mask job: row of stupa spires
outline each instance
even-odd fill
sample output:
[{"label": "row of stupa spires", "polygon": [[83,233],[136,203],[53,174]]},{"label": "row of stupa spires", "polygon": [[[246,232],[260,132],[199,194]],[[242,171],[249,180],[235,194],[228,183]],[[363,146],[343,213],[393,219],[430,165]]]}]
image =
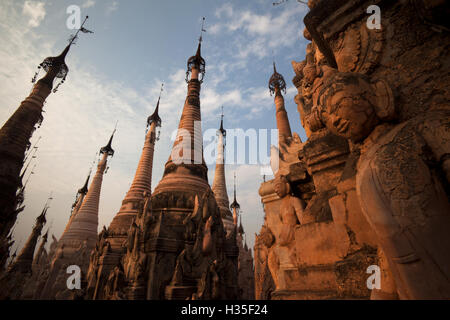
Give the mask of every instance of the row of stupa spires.
[{"label": "row of stupa spires", "polygon": [[[143,149],[135,175],[130,188],[122,202],[122,206],[113,219],[105,235],[108,246],[107,252],[102,252],[100,274],[96,275],[97,282],[94,286],[93,299],[98,298],[98,291],[102,289],[101,274],[107,276],[120,261],[123,256],[123,246],[127,237],[127,232],[141,209],[140,206],[151,193],[151,185],[153,158],[156,136],[156,128],[162,124],[158,113],[160,100],[160,96],[154,112],[148,119],[149,129],[146,136]],[[65,271],[59,267],[65,263],[58,262],[58,259],[67,261],[67,257],[75,254],[80,247],[80,242],[83,238],[83,232],[86,240],[87,252],[91,251],[95,245],[95,239],[98,223],[98,205],[100,185],[92,182],[88,190],[86,186],[81,189],[78,198],[82,205],[78,210],[79,203],[75,204],[71,219],[58,244],[58,249],[64,254],[57,254],[53,262],[49,277],[41,298],[53,298],[62,288],[58,288],[57,280],[59,275]],[[179,126],[179,133],[186,129],[190,134],[191,139],[181,139],[179,134],[174,144],[174,150],[181,143],[192,151],[202,149],[202,141],[198,139],[198,132],[194,132],[194,122],[201,120],[199,104],[199,95],[200,87],[205,71],[205,62],[201,55],[201,37],[196,54],[188,59],[186,79],[188,83],[188,93]],[[236,199],[236,189],[234,193],[234,200],[232,206],[233,216],[230,212],[226,187],[223,155],[224,157],[224,139],[226,132],[223,128],[223,115],[221,121],[221,126],[218,132],[218,156],[213,186],[212,190],[219,205],[223,222],[228,233],[234,229],[242,235],[243,231],[242,223],[238,231],[237,221],[240,207]],[[196,175],[191,172],[186,172],[183,167],[178,173],[177,165],[173,162],[172,153],[168,160],[164,174],[154,193],[178,190],[184,186],[188,188],[208,186],[206,170],[202,151],[202,163],[193,165],[201,168],[200,174]],[[95,194],[96,206],[94,210],[92,205],[87,205],[91,193]],[[196,158],[195,152],[190,152],[190,159],[183,159],[191,164]],[[94,179],[101,176],[103,166],[101,161]],[[87,209],[83,211],[87,206],[91,216],[87,216]],[[112,136],[108,145],[110,150]],[[72,248],[69,253],[67,250],[68,246]],[[92,191],[94,185],[96,191]],[[166,169],[172,167],[171,171]],[[74,226],[78,222],[78,227]],[[78,229],[75,233],[73,229]],[[74,242],[77,237],[78,242]]]},{"label": "row of stupa spires", "polygon": [[[115,217],[114,224],[121,224],[117,220],[125,219],[131,221],[134,215],[133,210],[127,210],[125,205],[132,199],[141,199],[143,194],[151,192],[152,163],[156,133],[156,127],[161,127],[161,120],[159,113],[160,95],[157,102],[156,107],[152,115],[148,117],[147,124],[150,128],[147,133],[143,149],[133,182],[124,200],[121,209]],[[236,199],[236,175],[234,175],[234,197],[231,206],[229,203],[225,177],[225,145],[226,131],[223,124],[224,115],[222,111],[220,126],[217,133],[218,138],[216,166],[212,188],[221,211],[226,229],[230,230],[239,223],[238,229],[239,235],[244,233],[242,221],[239,217],[240,206]],[[103,156],[99,164],[99,169],[96,174],[91,185],[95,191],[91,192],[88,203],[82,216],[77,219],[91,224],[91,228],[83,230],[82,235],[87,230],[96,231],[99,224],[85,216],[90,213],[92,218],[98,215],[98,204],[101,185],[101,178],[106,164],[107,156],[111,156],[115,153],[112,148],[113,132],[106,146],[101,148],[100,152]],[[45,222],[45,216],[49,207],[47,202],[42,212],[36,219],[35,226],[26,243],[10,268],[14,268],[19,265],[26,270],[30,269],[33,254],[37,241]],[[276,72],[276,68],[274,63],[274,73],[270,80],[270,87],[276,95],[275,100],[278,127],[282,129],[279,136],[291,137],[290,127],[281,92],[285,87],[284,78]],[[61,239],[73,237],[79,228],[70,228],[74,219],[77,215],[81,208],[89,189],[88,185],[91,173],[90,172],[83,186],[78,190],[75,202],[72,207],[71,215],[64,231],[64,235]],[[36,256],[39,257],[42,245],[45,244],[48,234],[48,229]],[[25,171],[21,175],[22,179]],[[230,208],[233,212],[231,216]],[[88,208],[88,213],[85,212]]]},{"label": "row of stupa spires", "polygon": [[[24,163],[24,155],[29,145],[29,141],[36,125],[42,121],[42,108],[45,100],[51,92],[55,77],[65,80],[68,70],[64,60],[76,36],[76,34],[61,54],[56,57],[46,58],[40,66],[47,74],[35,84],[30,94],[0,130],[0,158],[4,159],[10,170],[0,170],[0,240],[3,244],[15,220],[13,213],[18,200],[12,195],[22,185],[20,172]],[[207,170],[203,157],[202,134],[194,133],[194,121],[201,121],[199,94],[205,71],[205,61],[201,56],[201,36],[196,54],[188,59],[186,79],[188,83],[188,93],[179,126],[178,134],[173,146],[174,150],[180,143],[191,148],[190,159],[192,164],[196,159],[195,151],[202,150],[202,161],[200,165],[196,164],[197,169],[195,173],[173,163],[172,154],[167,162],[163,177],[154,193],[185,188],[190,189],[198,187],[205,189],[207,185]],[[107,164],[107,158],[115,153],[112,147],[113,132],[107,145],[99,150],[102,157],[98,164],[96,172],[88,189],[89,176],[84,186],[80,189],[67,226],[58,244],[58,249],[66,254],[77,252],[81,240],[88,249],[94,247],[97,239],[98,217],[98,209],[102,180]],[[150,128],[146,135],[143,150],[133,182],[109,228],[124,236],[136,213],[135,202],[142,201],[145,196],[151,194],[151,181],[154,147],[156,136],[156,128],[162,124],[158,113],[160,98],[159,96],[155,111],[148,119],[147,123]],[[238,228],[239,205],[236,200],[236,185],[234,192],[234,202],[229,206],[225,180],[224,153],[226,132],[223,126],[223,114],[218,132],[218,150],[216,168],[212,189],[221,212],[226,229]],[[281,91],[286,89],[283,77],[277,73],[274,63],[274,72],[269,83],[270,90],[275,93],[276,116],[280,139],[292,136]],[[23,251],[34,251],[36,245],[35,241],[28,241]],[[188,140],[180,136],[181,129],[188,131],[194,139]],[[6,261],[9,249],[3,246],[0,257]],[[239,233],[243,233],[242,223],[239,225]],[[183,180],[183,186],[179,185],[179,179]]]}]

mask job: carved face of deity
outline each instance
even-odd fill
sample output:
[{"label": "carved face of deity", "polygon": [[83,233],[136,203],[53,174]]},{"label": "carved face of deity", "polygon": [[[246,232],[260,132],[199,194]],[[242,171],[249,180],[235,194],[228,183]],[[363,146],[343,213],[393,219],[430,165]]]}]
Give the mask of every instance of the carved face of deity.
[{"label": "carved face of deity", "polygon": [[274,189],[276,194],[281,198],[282,198],[289,194],[290,192],[290,186],[287,180],[283,175],[276,177],[274,181]]},{"label": "carved face of deity", "polygon": [[374,128],[379,122],[375,107],[376,100],[374,92],[375,88],[370,85],[367,81],[351,74],[339,74],[338,76],[332,77],[328,83],[320,98],[320,117],[325,126],[333,133],[356,142],[360,141],[367,137]]}]

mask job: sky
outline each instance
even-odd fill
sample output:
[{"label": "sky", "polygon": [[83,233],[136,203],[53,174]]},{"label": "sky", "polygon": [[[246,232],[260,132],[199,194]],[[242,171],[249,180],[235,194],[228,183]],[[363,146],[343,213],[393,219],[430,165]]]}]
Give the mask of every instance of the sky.
[{"label": "sky", "polygon": [[[4,123],[29,93],[32,87],[31,78],[45,57],[58,55],[67,44],[69,36],[75,32],[67,27],[69,5],[79,5],[82,17],[90,15],[85,27],[94,34],[81,34],[66,58],[69,71],[66,81],[57,92],[50,95],[45,103],[42,126],[34,132],[31,142],[36,142],[39,138],[37,156],[30,168],[36,165],[27,185],[25,197],[25,210],[20,214],[14,230],[15,248],[24,245],[35,221],[51,193],[52,199],[47,216],[47,227],[59,239],[67,223],[76,192],[83,184],[100,148],[106,144],[117,122],[117,130],[113,143],[115,154],[103,179],[99,212],[99,229],[110,224],[131,184],[143,146],[147,118],[154,110],[162,81],[164,85],[160,106],[162,125],[155,150],[152,184],[153,189],[160,180],[172,147],[172,137],[177,128],[187,91],[185,76],[187,59],[195,53],[200,33],[202,17],[206,17],[202,46],[202,55],[206,62],[206,73],[201,91],[202,130],[213,134],[219,125],[222,105],[224,109],[224,125],[227,130],[254,129],[257,133],[276,128],[275,107],[268,88],[268,81],[273,71],[273,61],[276,61],[277,71],[284,76],[287,86],[285,102],[292,130],[300,135],[302,142],[306,140],[294,99],[296,90],[291,81],[294,76],[291,60],[304,60],[307,40],[303,38],[303,18],[307,11],[306,5],[291,1],[276,6],[272,5],[273,0],[230,1],[208,0],[167,0],[161,1],[149,0],[69,0],[34,1],[1,0],[0,8],[0,126]],[[258,190],[262,181],[261,163],[250,164],[248,160],[243,163],[226,164],[227,187],[231,202],[233,194],[233,173],[237,174],[237,199],[241,206],[241,217],[249,246],[253,247],[255,233],[259,232],[265,218]],[[215,163],[207,163],[210,185],[213,180]],[[212,134],[204,146],[214,142]]]}]

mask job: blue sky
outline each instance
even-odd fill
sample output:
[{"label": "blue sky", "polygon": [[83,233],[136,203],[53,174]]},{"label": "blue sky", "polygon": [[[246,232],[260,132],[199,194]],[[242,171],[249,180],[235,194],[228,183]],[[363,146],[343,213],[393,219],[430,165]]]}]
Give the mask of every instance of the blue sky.
[{"label": "blue sky", "polygon": [[[303,19],[308,7],[293,1],[274,7],[271,0],[233,1],[200,0],[130,1],[96,0],[68,1],[30,1],[2,0],[0,4],[0,103],[0,120],[1,126],[27,95],[31,87],[30,81],[38,65],[45,57],[59,54],[72,31],[66,27],[68,5],[80,5],[82,16],[91,16],[85,27],[96,33],[82,35],[65,60],[70,69],[67,79],[58,92],[46,100],[43,126],[34,133],[33,142],[41,135],[35,172],[27,187],[25,211],[21,214],[15,230],[15,239],[23,245],[50,192],[53,191],[54,199],[48,212],[48,219],[52,232],[59,238],[68,220],[76,191],[82,184],[99,148],[104,145],[118,120],[118,129],[113,145],[116,151],[104,180],[100,203],[99,228],[110,223],[131,183],[143,144],[147,116],[153,111],[162,80],[165,84],[160,107],[162,120],[161,137],[156,146],[152,186],[155,187],[160,179],[172,145],[170,138],[179,121],[187,89],[184,79],[188,57],[194,54],[197,46],[202,16],[206,17],[206,32],[203,37],[202,55],[206,61],[206,74],[201,92],[202,130],[218,128],[221,106],[225,106],[225,128],[271,129],[276,127],[274,103],[266,85],[272,73],[272,62],[275,57],[277,69],[285,78],[288,88],[285,99],[292,130],[300,134],[302,141],[306,139],[293,98],[297,92],[291,81],[294,75],[291,65],[292,60],[304,60],[306,41],[303,37]],[[232,197],[233,173],[236,169],[238,180],[238,198],[243,212],[242,219],[249,244],[253,247],[254,233],[259,231],[264,215],[258,191],[262,179],[259,166],[243,164],[226,166],[228,193]],[[215,168],[213,163],[209,168],[209,180],[211,184]]]}]

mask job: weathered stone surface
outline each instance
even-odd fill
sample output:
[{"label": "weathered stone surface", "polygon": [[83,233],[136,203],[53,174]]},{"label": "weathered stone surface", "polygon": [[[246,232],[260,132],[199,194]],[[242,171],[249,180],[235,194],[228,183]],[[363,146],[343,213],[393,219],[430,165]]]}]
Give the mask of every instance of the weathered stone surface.
[{"label": "weathered stone surface", "polygon": [[297,252],[297,260],[300,265],[305,265],[309,266],[332,263],[345,257],[350,245],[350,241],[345,228],[344,227],[333,222],[323,222],[319,223],[312,223],[305,225],[298,226],[295,231],[295,240]]},{"label": "weathered stone surface", "polygon": [[[258,251],[269,258],[257,260],[256,269],[262,274],[264,263],[268,264],[275,281],[276,290],[270,294],[272,299],[321,299],[326,298],[357,299],[363,298],[384,299],[449,298],[449,262],[447,252],[449,221],[449,153],[449,95],[450,72],[443,58],[448,56],[448,28],[442,19],[442,12],[448,12],[449,6],[447,2],[419,0],[412,5],[401,2],[372,1],[382,9],[382,29],[367,29],[366,1],[332,1],[309,1],[310,11],[305,18],[305,38],[313,41],[306,47],[306,60],[292,63],[295,74],[293,82],[298,90],[295,100],[308,140],[298,148],[299,161],[304,163],[314,186],[309,188],[307,181],[290,181],[295,196],[305,201],[304,213],[314,218],[310,223],[297,225],[295,236],[297,264],[282,272],[281,262],[294,254],[280,251],[279,240],[282,221],[279,217],[282,209],[281,201],[273,191],[273,182],[265,182],[259,190],[265,210],[265,221],[261,236],[271,231],[274,240],[267,245],[258,242]],[[381,275],[381,289],[367,290],[368,265],[378,265]],[[316,271],[303,278],[306,267]],[[293,173],[282,173],[288,177],[298,176],[292,166]]]}]

